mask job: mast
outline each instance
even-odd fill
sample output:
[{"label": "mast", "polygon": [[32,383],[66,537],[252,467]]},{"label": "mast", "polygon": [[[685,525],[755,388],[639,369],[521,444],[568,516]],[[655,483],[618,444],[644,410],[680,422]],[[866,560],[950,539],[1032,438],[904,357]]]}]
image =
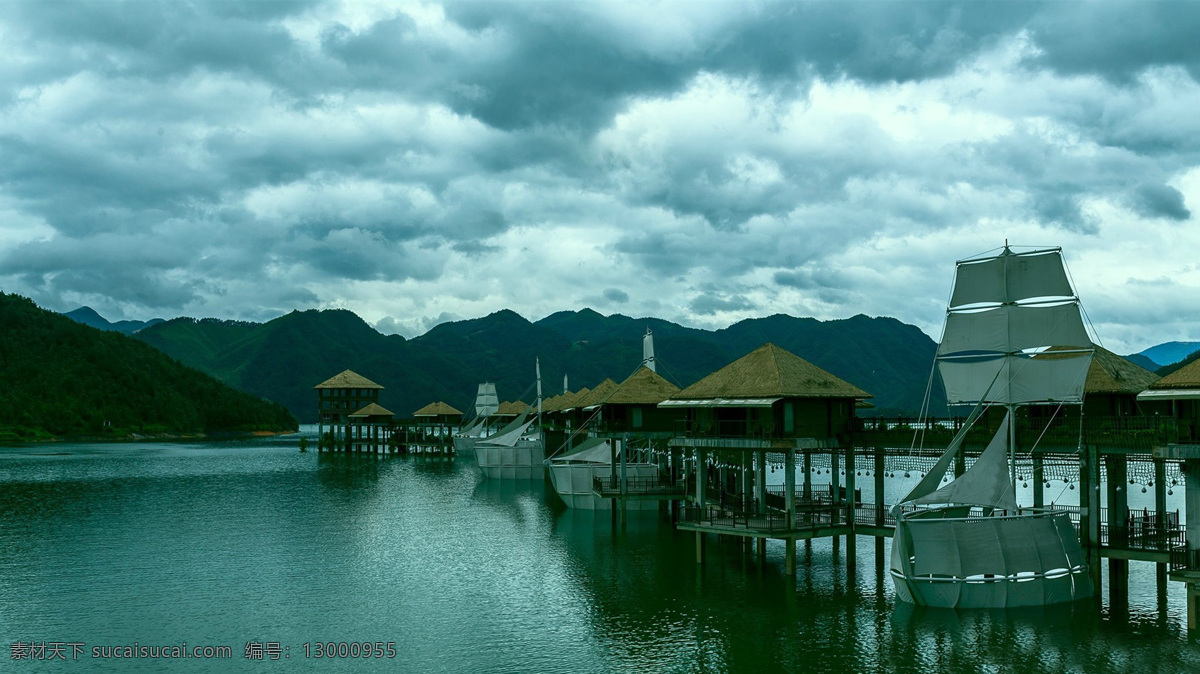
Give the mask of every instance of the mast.
[{"label": "mast", "polygon": [[648,367],[652,372],[656,372],[656,363],[652,332],[648,326],[646,332],[643,338],[643,358],[642,365]]},{"label": "mast", "polygon": [[540,358],[535,358],[536,389],[537,401],[538,423],[539,433],[542,429],[542,384],[540,370]]},{"label": "mast", "polygon": [[[1006,405],[1007,413],[1009,418],[1008,451],[1009,480],[1011,484],[1012,493],[1015,501],[1016,491],[1016,439],[1015,428],[1016,422],[1015,411],[1016,407],[1014,403],[1010,402]],[[1009,265],[1004,265],[1004,288],[1009,288]],[[1012,254],[1006,237],[1002,255],[1007,256]],[[1006,325],[1007,337],[1010,343],[1012,342],[1011,324]],[[1012,306],[1016,303],[1006,294],[1006,300],[1005,305]]]}]

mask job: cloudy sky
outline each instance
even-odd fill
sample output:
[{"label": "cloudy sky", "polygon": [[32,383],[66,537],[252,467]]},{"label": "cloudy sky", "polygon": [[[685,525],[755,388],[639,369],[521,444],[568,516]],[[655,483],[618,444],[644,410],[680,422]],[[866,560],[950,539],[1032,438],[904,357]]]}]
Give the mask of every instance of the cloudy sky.
[{"label": "cloudy sky", "polygon": [[1166,341],[1200,336],[1200,2],[1068,3],[479,2],[1,2],[0,19],[0,287],[61,311],[88,304],[110,319],[184,315],[265,320],[294,309],[348,307],[382,330],[414,336],[443,321],[512,309],[531,319],[582,306],[710,328],[773,312],[829,319],[862,314],[895,316],[938,336],[955,260],[1011,243],[1061,246],[1101,343],[1124,354]]}]

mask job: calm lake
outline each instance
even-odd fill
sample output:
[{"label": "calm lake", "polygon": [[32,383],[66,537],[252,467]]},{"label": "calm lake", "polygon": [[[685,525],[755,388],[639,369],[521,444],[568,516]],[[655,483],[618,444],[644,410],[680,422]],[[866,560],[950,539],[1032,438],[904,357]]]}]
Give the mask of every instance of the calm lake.
[{"label": "calm lake", "polygon": [[[869,671],[1200,672],[1200,646],[1187,635],[1182,585],[1158,586],[1153,565],[1132,563],[1128,606],[1112,606],[1107,598],[1052,610],[977,612],[913,611],[896,605],[890,581],[876,574],[873,539],[861,536],[853,574],[828,540],[800,546],[796,578],[783,577],[783,544],[771,542],[765,567],[729,543],[710,543],[706,566],[695,564],[694,537],[677,533],[654,512],[631,512],[625,528],[615,530],[609,514],[566,510],[547,485],[482,481],[469,461],[301,453],[294,436],[222,443],[64,444],[0,449],[0,671],[345,671],[365,668],[420,672]],[[94,649],[133,646],[229,647],[231,659],[94,658]],[[67,646],[64,660],[13,660],[14,644],[82,644],[76,660]],[[279,647],[279,661],[246,659],[247,644]],[[315,657],[332,643],[348,657]],[[361,658],[362,642],[382,657]]]}]

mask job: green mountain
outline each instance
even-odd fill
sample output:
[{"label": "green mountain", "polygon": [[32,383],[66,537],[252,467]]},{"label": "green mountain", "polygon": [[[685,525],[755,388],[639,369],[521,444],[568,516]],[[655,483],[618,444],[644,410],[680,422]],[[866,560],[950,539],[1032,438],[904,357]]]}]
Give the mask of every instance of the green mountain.
[{"label": "green mountain", "polygon": [[1181,362],[1200,349],[1200,342],[1173,341],[1159,344],[1143,350],[1137,354],[1145,357],[1162,367],[1173,365]]},{"label": "green mountain", "polygon": [[0,293],[0,410],[0,439],[19,440],[88,436],[122,437],[131,434],[179,434],[294,430],[296,419],[282,407],[228,387],[213,377],[183,365],[155,348],[120,334],[87,327],[61,315],[41,309],[28,298]]},{"label": "green mountain", "polygon": [[920,409],[936,345],[917,328],[892,319],[861,316],[839,321],[822,321],[781,315],[744,321],[718,332],[689,328],[656,318],[635,319],[617,314],[605,317],[589,309],[560,312],[533,323],[506,309],[485,317],[442,324],[412,340],[380,334],[351,312],[340,310],[294,312],[263,324],[179,318],[142,330],[135,336],[186,364],[204,370],[245,391],[277,401],[303,421],[316,421],[314,385],[348,367],[385,387],[380,403],[402,417],[432,401],[443,400],[469,414],[478,381],[495,381],[502,399],[533,400],[534,358],[540,358],[544,396],[561,393],[563,373],[569,374],[571,388],[591,387],[608,376],[620,382],[642,362],[642,336],[648,326],[654,333],[660,373],[682,387],[694,382],[770,340],[876,395],[874,403],[881,414],[914,414]]}]

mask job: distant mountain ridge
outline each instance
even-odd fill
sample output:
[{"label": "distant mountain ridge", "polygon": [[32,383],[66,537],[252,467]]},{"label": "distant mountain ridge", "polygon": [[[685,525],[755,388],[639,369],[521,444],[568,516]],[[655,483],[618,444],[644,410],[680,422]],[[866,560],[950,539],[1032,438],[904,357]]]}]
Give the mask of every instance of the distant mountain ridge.
[{"label": "distant mountain ridge", "polygon": [[114,322],[110,322],[89,306],[84,306],[63,314],[79,323],[102,330],[122,333],[126,335],[130,335],[146,327],[162,322],[166,319],[156,318],[145,321],[125,320]]},{"label": "distant mountain ridge", "polygon": [[[873,394],[876,414],[915,415],[921,407],[936,346],[930,338],[914,326],[889,318],[856,317],[830,321],[781,315],[745,320],[721,330],[711,331],[686,327],[662,319],[600,314],[590,309],[558,312],[533,323],[508,309],[484,317],[441,324],[415,339],[382,335],[353,313],[345,310],[297,311],[262,324],[207,319],[177,318],[141,330],[134,336],[186,364],[201,369],[241,389],[281,403],[303,421],[316,420],[314,385],[344,369],[351,369],[386,387],[380,402],[403,418],[431,401],[442,400],[469,413],[478,381],[496,382],[502,399],[533,399],[534,358],[540,358],[545,396],[560,393],[563,374],[569,375],[571,390],[593,386],[608,376],[620,382],[641,364],[641,339],[648,326],[654,333],[660,373],[683,388],[769,341],[792,352]],[[934,387],[933,410],[945,410],[939,387]]]},{"label": "distant mountain ridge", "polygon": [[[1150,347],[1138,353],[1126,357],[1134,362],[1153,371],[1160,368],[1178,363],[1200,349],[1200,342],[1171,341]],[[1139,360],[1133,360],[1139,356],[1148,359],[1155,367],[1148,367]]]}]

